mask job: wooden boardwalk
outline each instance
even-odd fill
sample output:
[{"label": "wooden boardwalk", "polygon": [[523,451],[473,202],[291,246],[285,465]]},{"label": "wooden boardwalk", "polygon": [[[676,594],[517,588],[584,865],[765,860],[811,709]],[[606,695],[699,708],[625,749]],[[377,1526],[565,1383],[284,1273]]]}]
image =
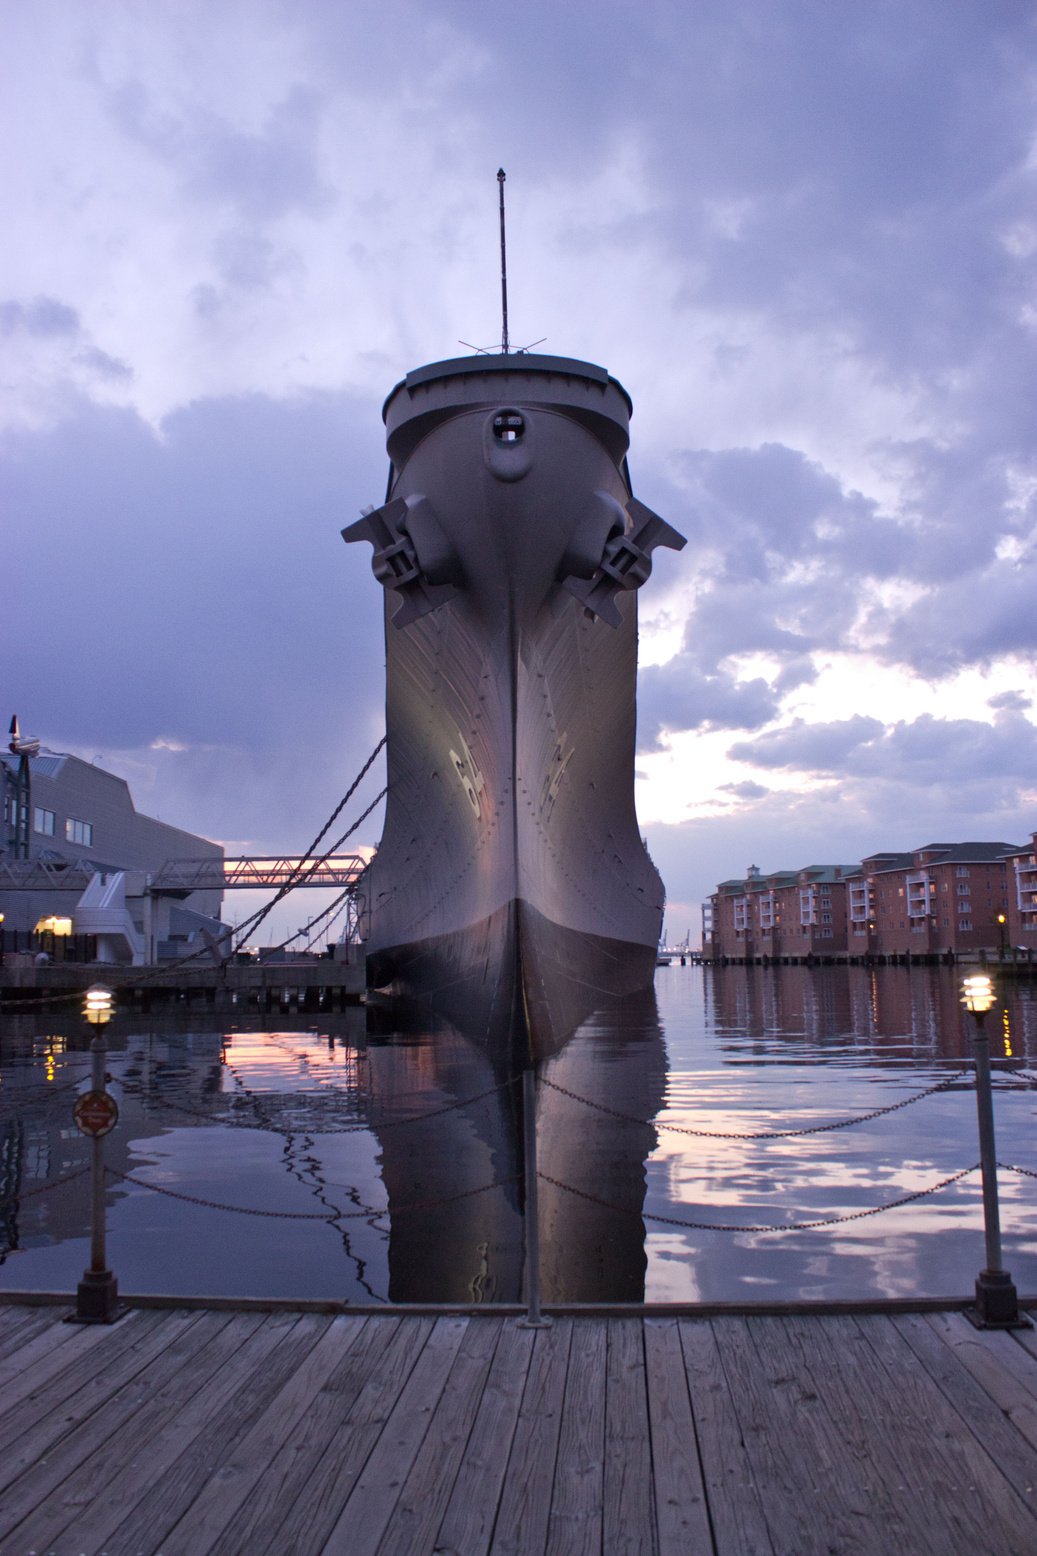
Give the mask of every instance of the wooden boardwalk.
[{"label": "wooden boardwalk", "polygon": [[31,1553],[190,1556],[206,1553],[459,1553],[708,1553],[783,1556],[925,1556],[1034,1556],[1037,1547],[1037,1331],[980,1333],[958,1313],[559,1319],[550,1329],[529,1331],[508,1318],[136,1309],[111,1328],[62,1325],[60,1309],[0,1306],[0,1551],[9,1556]]}]

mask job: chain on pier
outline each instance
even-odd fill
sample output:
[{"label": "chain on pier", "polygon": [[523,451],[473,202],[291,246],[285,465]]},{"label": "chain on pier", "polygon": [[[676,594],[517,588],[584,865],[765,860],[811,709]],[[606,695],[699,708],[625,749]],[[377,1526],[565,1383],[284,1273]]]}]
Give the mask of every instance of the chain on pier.
[{"label": "chain on pier", "polygon": [[863,1219],[898,1208],[935,1194],[979,1170],[978,1162],[923,1189],[915,1191],[885,1204],[850,1213],[805,1221],[774,1224],[729,1224],[695,1221],[618,1205],[542,1173],[538,1174],[540,1178],[556,1187],[617,1214],[636,1214],[639,1218],[692,1230],[738,1234],[769,1234],[813,1230]]},{"label": "chain on pier", "polygon": [[[106,1176],[145,1190],[201,1207],[230,1213],[285,1220],[319,1221],[329,1223],[350,1219],[378,1219],[390,1214],[390,1209],[367,1206],[355,1210],[341,1211],[333,1208],[320,1212],[300,1212],[233,1205],[166,1187],[111,1168],[106,1168]],[[520,1182],[521,1174],[515,1174],[452,1195],[390,1207],[392,1215],[431,1210]],[[324,1184],[323,1187],[337,1187],[360,1196],[353,1186]]]},{"label": "chain on pier", "polygon": [[[797,1128],[747,1133],[698,1129],[668,1122],[665,1118],[652,1120],[654,1128],[695,1137],[729,1140],[760,1141],[794,1138],[842,1130],[895,1112],[942,1091],[954,1089],[972,1089],[967,1084],[963,1086],[961,1076],[955,1075],[890,1105],[843,1119]],[[555,1091],[590,1108],[625,1122],[641,1124],[645,1121],[583,1096],[544,1077],[542,1082]]]}]

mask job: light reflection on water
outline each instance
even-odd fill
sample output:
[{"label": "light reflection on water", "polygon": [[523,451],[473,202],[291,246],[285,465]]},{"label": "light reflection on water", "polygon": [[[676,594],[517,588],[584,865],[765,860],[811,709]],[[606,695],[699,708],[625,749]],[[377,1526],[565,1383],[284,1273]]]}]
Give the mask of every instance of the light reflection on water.
[{"label": "light reflection on water", "polygon": [[[660,969],[655,998],[627,1001],[593,1018],[541,1069],[537,1109],[544,1301],[726,1301],[967,1295],[984,1257],[978,1173],[902,1207],[814,1229],[730,1232],[706,1227],[773,1227],[855,1215],[935,1185],[978,1160],[967,1036],[955,969],[850,968]],[[409,1301],[518,1301],[523,1282],[522,1091],[515,1078],[453,1029],[382,1030],[388,1017],[356,1011],[261,1030],[259,1024],[206,1032],[202,1016],[142,1031],[126,1016],[111,1029],[109,1068],[122,1116],[106,1150],[115,1178],[109,1192],[109,1257],[123,1291]],[[0,1037],[0,1199],[20,1198],[0,1207],[0,1288],[73,1290],[88,1259],[87,1177],[32,1193],[86,1164],[89,1148],[71,1122],[71,1102],[90,1068],[83,1031],[20,1017]],[[1033,1130],[1037,1093],[1023,1077],[1037,1072],[1037,986],[1005,983],[1004,1003],[989,1020],[1000,1161],[1037,1172]],[[1000,1174],[1005,1260],[1022,1294],[1037,1293],[1037,1178],[1005,1170]],[[962,1081],[850,1128],[786,1135],[888,1107],[960,1076]],[[149,1191],[143,1183],[193,1197],[188,1201]]]}]

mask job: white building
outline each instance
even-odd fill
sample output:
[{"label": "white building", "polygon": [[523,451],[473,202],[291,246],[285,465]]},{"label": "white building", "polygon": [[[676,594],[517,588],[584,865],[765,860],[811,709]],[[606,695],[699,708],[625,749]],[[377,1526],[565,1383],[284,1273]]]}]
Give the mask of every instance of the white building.
[{"label": "white building", "polygon": [[[187,859],[214,861],[214,880],[222,875],[222,846],[137,812],[126,781],[75,756],[47,752],[30,756],[0,752],[0,906],[5,944],[25,947],[25,939],[48,921],[78,937],[92,936],[97,960],[138,965],[171,958],[204,944],[206,934],[219,935],[226,929],[220,921],[222,888],[174,893],[150,891],[151,880],[165,863]],[[50,944],[43,929],[42,949]]]}]

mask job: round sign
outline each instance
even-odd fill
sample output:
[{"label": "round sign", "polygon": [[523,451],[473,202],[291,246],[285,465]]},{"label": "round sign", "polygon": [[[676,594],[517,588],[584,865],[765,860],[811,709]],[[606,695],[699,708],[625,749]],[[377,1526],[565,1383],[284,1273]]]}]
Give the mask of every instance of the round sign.
[{"label": "round sign", "polygon": [[118,1108],[116,1102],[108,1093],[101,1091],[90,1091],[80,1096],[75,1103],[73,1109],[73,1119],[80,1131],[85,1134],[97,1138],[105,1135],[113,1129],[118,1119]]}]

